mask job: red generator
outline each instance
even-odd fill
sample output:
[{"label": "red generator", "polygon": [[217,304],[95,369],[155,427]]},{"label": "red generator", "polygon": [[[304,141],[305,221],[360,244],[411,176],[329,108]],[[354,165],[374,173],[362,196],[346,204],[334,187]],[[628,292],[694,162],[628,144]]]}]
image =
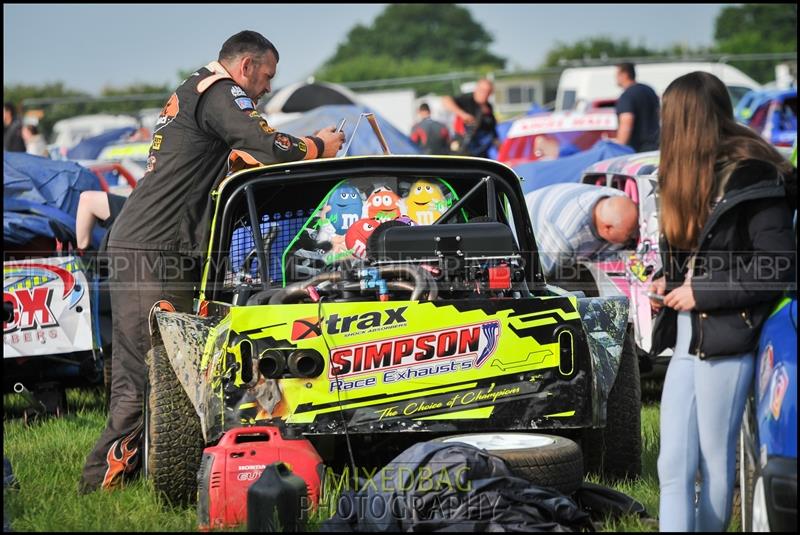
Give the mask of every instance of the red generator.
[{"label": "red generator", "polygon": [[247,522],[247,490],[261,475],[266,466],[278,461],[285,463],[296,475],[303,479],[307,486],[311,506],[316,507],[319,499],[323,465],[322,460],[312,444],[306,438],[284,439],[276,427],[260,426],[233,429],[225,433],[217,445],[205,448],[198,477],[198,519],[199,529],[205,531],[213,529],[234,527]]}]

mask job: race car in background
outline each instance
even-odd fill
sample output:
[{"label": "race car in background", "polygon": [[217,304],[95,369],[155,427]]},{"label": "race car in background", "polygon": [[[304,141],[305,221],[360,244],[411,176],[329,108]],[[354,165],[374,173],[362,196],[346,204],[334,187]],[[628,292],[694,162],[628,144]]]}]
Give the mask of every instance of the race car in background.
[{"label": "race car in background", "polygon": [[543,160],[550,160],[571,155],[591,148],[601,139],[615,136],[618,124],[616,114],[613,109],[599,109],[582,113],[578,111],[545,113],[528,116],[518,119],[512,124],[505,139],[499,148],[497,160],[512,167],[528,162]]},{"label": "race car in background", "polygon": [[[23,394],[36,412],[59,413],[65,409],[65,386],[80,384],[103,384],[105,372],[110,372],[109,360],[104,358],[109,352],[111,322],[107,302],[103,302],[95,266],[89,266],[68,249],[74,241],[75,216],[80,192],[87,190],[100,190],[100,183],[96,176],[76,163],[55,161],[26,154],[4,152],[4,319],[3,382],[4,390]],[[91,242],[96,249],[102,238],[102,231],[96,228]]]},{"label": "race car in background", "polygon": [[753,129],[773,145],[780,149],[788,156],[797,137],[797,88],[776,90],[752,91],[746,94],[737,105],[734,112],[737,120]]}]

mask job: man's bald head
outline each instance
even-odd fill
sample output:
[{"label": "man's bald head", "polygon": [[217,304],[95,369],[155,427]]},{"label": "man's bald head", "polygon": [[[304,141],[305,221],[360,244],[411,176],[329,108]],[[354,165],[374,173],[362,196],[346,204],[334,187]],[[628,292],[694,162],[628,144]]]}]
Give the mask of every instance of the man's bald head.
[{"label": "man's bald head", "polygon": [[612,244],[624,244],[636,236],[638,232],[638,209],[635,203],[627,196],[612,196],[600,200],[595,207],[594,218],[599,236]]}]

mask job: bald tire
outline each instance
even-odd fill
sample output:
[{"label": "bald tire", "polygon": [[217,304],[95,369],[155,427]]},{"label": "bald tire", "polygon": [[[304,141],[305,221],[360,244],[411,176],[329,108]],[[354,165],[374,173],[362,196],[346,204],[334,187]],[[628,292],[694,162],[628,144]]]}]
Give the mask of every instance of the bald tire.
[{"label": "bald tire", "polygon": [[[564,437],[536,433],[538,435],[552,439],[554,443],[538,447],[502,450],[504,449],[482,448],[487,452],[504,460],[512,474],[528,481],[538,486],[552,488],[565,495],[571,495],[583,484],[583,460],[579,445],[573,441]],[[455,435],[438,438],[433,441],[453,440],[474,435]]]},{"label": "bald tire", "polygon": [[641,434],[641,389],[638,360],[633,343],[633,332],[629,329],[624,343],[619,370],[607,401],[606,426],[602,429],[585,429],[582,434],[582,448],[586,471],[600,474],[608,482],[639,478],[641,474],[642,439]]},{"label": "bald tire", "polygon": [[146,456],[148,477],[152,479],[154,487],[172,506],[188,506],[197,502],[197,476],[201,461],[204,443],[199,417],[172,368],[163,345],[152,348],[148,355],[149,369],[149,391],[147,403],[147,428],[148,436]]}]

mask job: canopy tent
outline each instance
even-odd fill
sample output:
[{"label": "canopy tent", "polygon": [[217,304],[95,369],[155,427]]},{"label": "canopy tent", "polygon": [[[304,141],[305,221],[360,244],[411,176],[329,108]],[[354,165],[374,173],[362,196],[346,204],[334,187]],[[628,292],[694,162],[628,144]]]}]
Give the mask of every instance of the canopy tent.
[{"label": "canopy tent", "polygon": [[[38,236],[54,238],[55,234],[49,223],[54,221],[73,232],[75,228],[75,220],[80,193],[87,190],[101,190],[97,176],[75,162],[57,161],[24,153],[4,152],[4,244],[24,245]],[[104,233],[103,229],[95,228],[92,238],[92,245],[98,246]]]},{"label": "canopy tent", "polygon": [[356,94],[341,85],[322,82],[299,82],[280,89],[267,101],[264,108],[267,114],[278,113],[288,113],[305,112],[324,105],[346,105],[359,104],[359,100]]},{"label": "canopy tent", "polygon": [[[280,125],[279,130],[295,136],[307,136],[325,127],[337,126],[343,117],[347,121],[344,128],[345,136],[345,144],[338,156],[344,155],[344,149],[350,144],[347,156],[384,154],[375,135],[366,119],[362,119],[353,139],[354,130],[361,114],[372,111],[365,106],[351,105],[326,105],[314,109],[293,120]],[[420,149],[406,136],[377,114],[376,119],[390,150],[394,154],[421,154]]]},{"label": "canopy tent", "polygon": [[519,165],[513,168],[522,179],[522,189],[526,194],[537,189],[557,183],[580,182],[583,171],[591,165],[597,162],[620,155],[634,153],[633,149],[626,145],[622,145],[602,139],[589,149],[572,155],[554,160],[540,160]]}]

